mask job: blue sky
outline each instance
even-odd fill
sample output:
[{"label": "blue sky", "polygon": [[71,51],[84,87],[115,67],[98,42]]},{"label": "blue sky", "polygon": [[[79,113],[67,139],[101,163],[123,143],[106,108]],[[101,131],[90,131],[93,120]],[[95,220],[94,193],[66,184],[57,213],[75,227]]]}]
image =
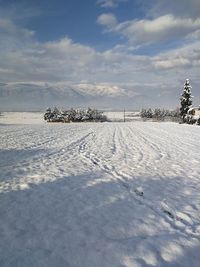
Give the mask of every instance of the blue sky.
[{"label": "blue sky", "polygon": [[[102,7],[103,3],[93,0],[88,0],[84,1],[78,0],[44,0],[40,1],[36,0],[22,1],[7,1],[1,1],[3,9],[6,10],[5,14],[10,13],[10,15],[14,13],[14,19],[17,24],[34,31],[38,40],[42,42],[56,40],[67,36],[75,42],[79,42],[83,44],[88,45],[102,49],[107,49],[112,47],[116,43],[121,42],[119,35],[115,34],[106,35],[102,34],[102,27],[97,23],[97,19],[103,12],[115,14],[121,21],[134,18],[140,18],[144,12],[143,11],[136,1],[124,1],[116,5],[114,0],[113,5]],[[30,17],[25,14],[28,13]]]},{"label": "blue sky", "polygon": [[3,91],[9,86],[13,86],[24,83],[43,88],[48,85],[56,89],[56,94],[60,94],[58,88],[62,91],[69,91],[73,88],[76,92],[89,96],[96,97],[97,103],[105,100],[106,96],[115,105],[114,99],[137,99],[137,106],[141,105],[150,106],[157,104],[170,107],[178,105],[181,89],[186,78],[190,78],[193,86],[193,92],[196,102],[200,101],[199,96],[200,38],[200,0],[151,0],[58,0],[31,0],[27,1],[15,0],[0,0],[0,82],[5,84]]}]

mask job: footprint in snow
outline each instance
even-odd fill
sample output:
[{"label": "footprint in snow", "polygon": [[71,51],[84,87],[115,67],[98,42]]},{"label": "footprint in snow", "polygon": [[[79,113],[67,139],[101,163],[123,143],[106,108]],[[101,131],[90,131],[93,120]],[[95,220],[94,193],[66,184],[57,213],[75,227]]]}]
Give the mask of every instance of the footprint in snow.
[{"label": "footprint in snow", "polygon": [[136,195],[141,196],[143,196],[144,192],[143,193],[143,188],[142,187],[138,187],[134,189],[134,193],[135,191]]},{"label": "footprint in snow", "polygon": [[191,226],[193,225],[193,222],[191,218],[187,214],[182,212],[177,212],[179,211],[175,212],[167,203],[166,200],[163,200],[161,203],[161,207],[164,213],[165,213],[172,219],[180,222],[184,225]]},{"label": "footprint in snow", "polygon": [[171,219],[175,219],[176,218],[176,214],[174,210],[170,207],[169,206],[166,202],[166,200],[163,200],[161,203],[161,208],[165,214],[166,213]]}]

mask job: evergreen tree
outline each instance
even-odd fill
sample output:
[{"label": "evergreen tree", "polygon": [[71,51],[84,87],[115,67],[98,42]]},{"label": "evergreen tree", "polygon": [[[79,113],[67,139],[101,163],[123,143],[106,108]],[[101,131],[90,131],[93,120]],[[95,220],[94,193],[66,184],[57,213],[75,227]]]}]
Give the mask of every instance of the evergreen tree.
[{"label": "evergreen tree", "polygon": [[185,122],[185,118],[190,107],[191,107],[192,103],[191,88],[192,88],[190,84],[189,79],[186,79],[186,81],[184,85],[183,92],[180,99],[180,103],[181,105],[180,110],[180,114],[182,118],[183,122]]}]

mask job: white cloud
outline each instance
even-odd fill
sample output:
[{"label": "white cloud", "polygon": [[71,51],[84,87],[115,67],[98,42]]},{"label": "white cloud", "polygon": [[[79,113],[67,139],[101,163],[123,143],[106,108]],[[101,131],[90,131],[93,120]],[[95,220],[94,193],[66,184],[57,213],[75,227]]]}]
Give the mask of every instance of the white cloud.
[{"label": "white cloud", "polygon": [[154,63],[155,67],[158,68],[166,69],[170,69],[178,67],[180,68],[181,67],[189,67],[190,65],[190,61],[188,59],[180,57],[176,57],[178,58],[164,59],[156,59]]},{"label": "white cloud", "polygon": [[29,37],[34,35],[34,31],[33,31],[23,28],[17,26],[9,19],[4,19],[0,18],[0,32],[1,34],[5,34],[20,35],[24,37]]},{"label": "white cloud", "polygon": [[103,25],[101,26],[106,26],[107,28],[111,28],[111,29],[117,25],[117,20],[114,14],[108,13],[103,13],[105,14],[101,14],[97,19],[98,24]]},{"label": "white cloud", "polygon": [[[175,0],[171,1],[161,0],[155,0],[152,6],[147,12],[148,13],[157,17],[158,16],[168,13],[172,14],[177,17],[183,17],[198,18],[200,13],[200,1],[198,0]],[[150,2],[147,0],[143,0],[143,2],[144,6],[146,2]]]},{"label": "white cloud", "polygon": [[97,3],[98,4],[102,7],[107,8],[112,8],[118,6],[120,2],[126,2],[129,0],[98,0]]},{"label": "white cloud", "polygon": [[109,31],[117,32],[120,34],[125,36],[132,43],[136,45],[140,45],[141,46],[159,42],[161,43],[172,40],[177,40],[184,39],[189,37],[191,38],[195,38],[195,36],[199,37],[200,22],[200,18],[198,19],[184,18],[177,18],[170,14],[166,15],[153,19],[147,19],[127,21],[121,23],[117,23],[117,19],[114,17],[110,17],[110,21],[113,20],[113,23],[109,23],[109,19],[105,17],[104,18],[105,14],[102,14],[102,18],[98,19],[98,22],[109,29]]},{"label": "white cloud", "polygon": [[[13,84],[12,88],[17,87],[20,94],[25,94],[26,86],[21,89],[21,84],[32,84],[31,95],[36,91],[38,95],[40,90],[46,90],[41,92],[44,98],[49,90],[52,96],[61,94],[60,99],[67,97],[70,99],[71,95],[76,93],[81,95],[85,95],[91,97],[93,102],[95,97],[97,105],[105,97],[118,99],[118,105],[123,105],[122,98],[130,102],[130,105],[141,105],[145,103],[150,105],[155,100],[157,104],[163,101],[172,101],[173,105],[176,98],[174,94],[179,93],[179,89],[177,85],[177,81],[184,81],[185,77],[189,77],[193,82],[198,80],[200,57],[199,42],[197,41],[195,45],[188,45],[180,49],[176,49],[168,53],[162,53],[154,57],[134,55],[132,52],[132,47],[125,45],[117,45],[112,49],[102,52],[98,52],[94,48],[74,42],[67,37],[51,42],[40,42],[35,40],[32,35],[24,35],[24,30],[11,22],[2,24],[0,28],[4,28],[4,32],[0,32],[0,38],[4,41],[0,43],[0,82],[5,83]],[[170,97],[163,99],[158,97],[163,94],[166,94]],[[151,25],[153,31],[161,30]],[[162,31],[165,26],[160,25]],[[155,99],[150,98],[155,94]],[[27,86],[27,91],[31,87]]]},{"label": "white cloud", "polygon": [[186,69],[190,70],[197,67],[200,67],[200,43],[199,41],[195,42],[195,43],[183,46],[182,48],[172,50],[169,52],[161,53],[161,54],[154,57],[153,65],[158,69],[179,69]]}]

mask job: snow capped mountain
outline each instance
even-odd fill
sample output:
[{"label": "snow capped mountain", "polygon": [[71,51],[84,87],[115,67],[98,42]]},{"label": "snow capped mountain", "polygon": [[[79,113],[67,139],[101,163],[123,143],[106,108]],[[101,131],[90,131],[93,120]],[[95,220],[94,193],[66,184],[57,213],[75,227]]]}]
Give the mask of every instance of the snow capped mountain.
[{"label": "snow capped mountain", "polygon": [[86,94],[94,96],[104,96],[113,97],[122,96],[126,95],[125,90],[121,88],[118,86],[113,86],[105,84],[95,84],[81,83],[77,85],[76,88],[80,92],[86,93]]},{"label": "snow capped mountain", "polygon": [[125,104],[125,106],[133,107],[133,103],[136,103],[136,98],[141,98],[141,96],[136,96],[128,94],[124,89],[119,86],[104,84],[91,84],[83,82],[79,84],[54,84],[56,85],[45,83],[0,83],[0,104],[1,110],[10,111],[19,111],[42,110],[48,106],[71,107],[82,107],[93,106],[103,108],[112,108],[117,106],[123,108]]},{"label": "snow capped mountain", "polygon": [[[89,106],[102,109],[120,110],[124,109],[139,110],[144,107],[161,107],[176,108],[178,96],[174,97],[174,101],[169,101],[174,93],[172,90],[165,90],[162,94],[158,93],[159,89],[151,86],[143,86],[136,84],[121,84],[97,83],[90,83],[86,81],[78,83],[59,83],[29,82],[25,83],[20,82],[16,83],[0,83],[0,111],[37,111],[46,109],[49,106],[55,106],[67,108],[74,107],[82,107],[86,108]],[[152,94],[148,93],[152,91]]]}]

